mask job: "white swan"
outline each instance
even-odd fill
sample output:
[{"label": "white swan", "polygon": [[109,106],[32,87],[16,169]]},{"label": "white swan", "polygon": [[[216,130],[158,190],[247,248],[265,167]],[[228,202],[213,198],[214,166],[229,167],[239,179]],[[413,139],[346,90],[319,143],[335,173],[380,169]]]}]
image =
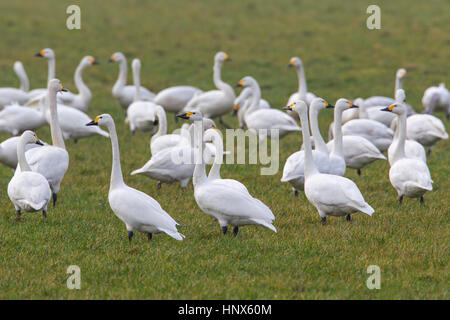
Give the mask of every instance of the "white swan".
[{"label": "white swan", "polygon": [[[391,104],[395,102],[394,98],[383,96],[374,96],[367,98],[364,100],[365,104],[367,107],[376,106],[386,106]],[[407,73],[405,69],[401,68],[396,71],[394,94],[395,95],[398,89],[403,89],[403,82],[406,77],[407,77]]]},{"label": "white swan", "polygon": [[15,208],[17,216],[20,217],[21,211],[32,212],[42,210],[43,216],[46,217],[47,205],[51,198],[51,191],[48,182],[44,176],[37,172],[33,172],[27,162],[25,155],[25,146],[29,144],[42,144],[34,132],[30,131],[25,131],[20,138],[17,148],[17,157],[21,171],[15,174],[9,182],[7,190],[8,195]]},{"label": "white swan", "polygon": [[43,126],[47,124],[46,120],[44,116],[41,111],[34,108],[23,106],[16,104],[6,106],[3,110],[0,111],[0,131],[8,133],[14,136],[20,134],[26,130],[36,130]]},{"label": "white swan", "polygon": [[267,137],[271,137],[271,130],[273,129],[278,130],[279,136],[280,138],[292,131],[298,131],[301,129],[293,118],[279,110],[275,109],[259,109],[259,104],[261,97],[261,93],[259,86],[254,78],[249,76],[246,76],[238,82],[237,87],[250,87],[252,91],[251,105],[246,109],[244,116],[244,120],[247,127],[249,129],[259,136],[260,141],[262,141]]},{"label": "white swan", "polygon": [[426,89],[423,95],[422,99],[422,103],[425,109],[425,113],[431,114],[435,111],[439,111],[441,110],[446,112],[446,118],[448,119],[450,116],[450,91],[446,88],[444,83],[440,83],[440,86],[433,86]]},{"label": "white swan", "polygon": [[16,61],[13,66],[13,68],[16,74],[20,81],[20,90],[27,92],[29,91],[29,80],[25,70],[22,63],[20,61]]},{"label": "white swan", "polygon": [[[49,105],[51,118],[50,125],[52,141],[53,145],[46,145],[42,147],[30,149],[25,153],[27,161],[33,171],[42,174],[48,181],[53,194],[53,204],[54,206],[57,200],[57,195],[60,189],[60,185],[69,164],[69,156],[66,150],[61,129],[59,125],[56,101],[56,96],[57,92],[65,90],[61,83],[58,79],[51,79],[48,85],[48,94],[47,101]],[[20,172],[20,166],[18,166],[15,173]]]},{"label": "white swan", "polygon": [[310,203],[316,207],[322,220],[322,224],[326,224],[326,218],[328,215],[333,216],[346,216],[349,221],[351,218],[350,214],[360,211],[371,216],[374,210],[364,199],[361,193],[355,183],[347,178],[335,175],[320,173],[315,165],[312,153],[308,124],[307,105],[301,100],[292,105],[284,108],[298,112],[300,118],[305,149],[305,183],[304,187],[306,196]]},{"label": "white swan", "polygon": [[[318,122],[318,115],[320,111],[325,108],[332,108],[334,107],[321,98],[314,98],[309,109],[309,116],[311,120],[311,129],[313,133],[315,148],[312,152],[313,160],[320,173],[329,173],[330,165],[329,153],[320,132]],[[289,182],[293,188],[296,196],[298,194],[298,190],[304,190],[304,180],[305,182],[304,168],[305,152],[303,149],[292,154],[287,158],[283,171],[283,175],[280,182]],[[293,107],[295,103],[293,103],[289,106]]]},{"label": "white swan", "polygon": [[134,134],[136,130],[145,131],[149,131],[153,132],[156,128],[155,128],[158,123],[155,116],[156,104],[150,101],[145,101],[142,97],[142,90],[139,90],[140,86],[140,73],[141,63],[139,59],[133,59],[132,64],[133,75],[135,92],[134,100],[128,107],[126,111],[127,117],[127,122],[129,123],[132,134]]},{"label": "white swan", "polygon": [[[292,94],[289,98],[287,105],[290,105],[295,102],[299,100],[305,101],[309,107],[315,97],[316,99],[316,95],[312,93],[307,91],[307,84],[304,70],[303,63],[301,59],[297,57],[292,57],[287,67],[293,67],[296,69],[298,78],[298,91]],[[288,114],[298,119],[298,113],[288,111]]]},{"label": "white swan", "polygon": [[[17,146],[20,140],[20,136],[16,136],[7,139],[0,143],[0,162],[9,167],[15,170],[17,166],[18,162],[17,153]],[[25,147],[25,152],[32,148],[39,147],[39,144],[27,144]]]},{"label": "white swan", "polygon": [[389,176],[391,183],[398,193],[399,198],[399,202],[401,205],[404,196],[412,198],[420,198],[421,204],[424,200],[423,196],[426,192],[432,190],[432,181],[429,170],[425,162],[421,160],[405,157],[405,144],[407,128],[407,110],[401,103],[397,102],[381,110],[388,112],[392,112],[398,115],[398,132],[399,130],[398,142],[393,154],[391,167],[389,172]]},{"label": "white swan", "polygon": [[[233,116],[237,114],[238,118],[239,126],[240,128],[244,128],[245,123],[244,122],[244,116],[248,107],[250,106],[252,101],[251,97],[252,93],[252,89],[249,87],[245,87],[241,92],[238,97],[236,97],[235,101],[234,99]],[[270,105],[268,101],[262,98],[261,98],[259,102],[259,109],[269,109]]]},{"label": "white swan", "polygon": [[58,97],[58,101],[65,105],[78,109],[84,112],[86,112],[92,97],[91,92],[84,82],[82,78],[82,74],[85,69],[90,66],[99,64],[98,62],[94,57],[90,56],[86,56],[82,58],[82,59],[76,69],[74,76],[74,81],[79,93],[77,94],[71,92],[67,92],[63,94]]},{"label": "white swan", "polygon": [[125,223],[128,234],[129,241],[131,241],[133,234],[135,230],[147,233],[149,241],[152,237],[152,234],[165,233],[173,238],[177,240],[183,240],[184,236],[178,232],[177,227],[178,223],[165,211],[155,199],[144,193],[128,186],[124,182],[121,167],[118,139],[113,118],[108,114],[104,114],[97,117],[86,126],[99,125],[103,125],[108,129],[111,140],[113,158],[112,163],[110,186],[108,200],[111,208],[117,217]]},{"label": "white swan", "polygon": [[222,181],[224,179],[208,179],[206,175],[205,164],[203,157],[204,144],[203,137],[203,124],[201,111],[183,113],[177,116],[183,119],[187,119],[194,122],[195,147],[196,153],[195,157],[196,161],[193,179],[195,200],[202,211],[218,221],[223,233],[226,234],[228,225],[234,226],[233,234],[237,235],[239,226],[255,224],[264,226],[276,232],[276,230],[272,223],[275,218],[270,209],[263,203],[246,192],[236,187]]},{"label": "white swan", "polygon": [[166,112],[178,113],[182,110],[193,97],[197,95],[202,93],[203,91],[195,87],[191,86],[174,86],[161,90],[154,98],[154,102],[159,105],[163,107]]},{"label": "white swan", "polygon": [[206,117],[212,119],[218,117],[221,124],[223,124],[221,116],[225,115],[233,110],[233,104],[235,97],[234,89],[228,84],[222,81],[221,76],[221,71],[224,61],[231,61],[230,57],[225,52],[218,52],[215,56],[214,60],[213,75],[213,80],[217,90],[206,91],[193,97],[184,108],[185,111],[199,111]]},{"label": "white swan", "polygon": [[[109,58],[108,62],[117,62],[119,65],[119,75],[117,80],[113,87],[112,92],[113,95],[121,106],[125,111],[134,100],[135,94],[135,86],[126,85],[127,75],[127,62],[125,56],[120,52],[116,52]],[[140,96],[142,100],[147,101],[152,101],[156,95],[144,87],[140,86]]]},{"label": "white swan", "polygon": [[[55,55],[53,50],[49,48],[46,48],[35,54],[36,57],[41,57],[47,59],[48,65],[47,82],[47,86],[50,81],[51,80],[55,78]],[[39,89],[34,89],[28,92],[28,98],[29,100],[33,100],[39,97],[39,96],[46,95],[47,93],[47,88],[37,88]]]},{"label": "white swan", "polygon": [[14,66],[14,70],[18,77],[21,83],[21,88],[4,87],[0,88],[0,110],[6,106],[14,103],[19,104],[25,104],[28,100],[28,92],[27,94],[28,89],[23,81],[23,75],[24,69],[20,62],[15,62]]}]

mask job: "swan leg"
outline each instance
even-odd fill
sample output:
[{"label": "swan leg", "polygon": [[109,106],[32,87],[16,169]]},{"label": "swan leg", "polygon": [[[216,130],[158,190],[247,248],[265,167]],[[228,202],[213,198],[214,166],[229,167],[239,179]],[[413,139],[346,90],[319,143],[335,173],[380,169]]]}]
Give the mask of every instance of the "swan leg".
[{"label": "swan leg", "polygon": [[221,115],[219,118],[219,123],[225,127],[225,128],[229,129],[232,128],[223,121]]},{"label": "swan leg", "polygon": [[424,202],[424,198],[423,194],[420,198],[420,203],[423,204]]},{"label": "swan leg", "polygon": [[223,226],[222,229],[222,233],[225,235],[227,232],[227,226]]},{"label": "swan leg", "polygon": [[322,225],[325,226],[326,224],[326,217],[322,217],[321,220]]},{"label": "swan leg", "polygon": [[79,139],[74,139],[74,143],[77,144],[78,140]]},{"label": "swan leg", "polygon": [[295,189],[294,192],[295,197],[298,197],[299,192],[297,192],[299,191]]},{"label": "swan leg", "polygon": [[237,235],[239,231],[239,230],[238,226],[235,226],[233,230],[234,236],[238,236]]},{"label": "swan leg", "polygon": [[430,156],[432,151],[432,147],[429,147],[427,152],[427,156]]},{"label": "swan leg", "polygon": [[348,214],[346,216],[346,221],[350,221],[349,222],[351,221],[351,216],[352,215]]},{"label": "swan leg", "polygon": [[401,195],[398,200],[399,201],[399,205],[401,205],[403,200],[403,195]]},{"label": "swan leg", "polygon": [[53,207],[55,207],[57,199],[57,194],[55,193],[52,194],[53,203]]},{"label": "swan leg", "polygon": [[44,218],[47,218],[47,214],[46,210],[43,210],[42,213]]},{"label": "swan leg", "polygon": [[148,241],[151,241],[152,239],[152,233],[148,233],[147,235]]},{"label": "swan leg", "polygon": [[133,235],[133,231],[128,231],[128,236],[129,242],[131,242]]},{"label": "swan leg", "polygon": [[357,169],[357,172],[358,176],[361,176],[361,170],[359,169]]},{"label": "swan leg", "polygon": [[21,220],[22,219],[21,215],[21,211],[22,210],[18,209],[16,211],[16,220]]},{"label": "swan leg", "polygon": [[161,189],[162,185],[162,183],[160,180],[157,184],[157,189]]}]

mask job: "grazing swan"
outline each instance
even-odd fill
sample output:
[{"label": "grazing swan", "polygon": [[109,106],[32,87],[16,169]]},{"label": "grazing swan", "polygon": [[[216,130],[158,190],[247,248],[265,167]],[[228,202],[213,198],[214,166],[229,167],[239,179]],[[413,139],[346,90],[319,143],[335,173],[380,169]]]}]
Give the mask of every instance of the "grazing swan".
[{"label": "grazing swan", "polygon": [[228,225],[234,226],[233,234],[237,235],[239,230],[239,226],[256,224],[266,227],[276,232],[276,230],[272,223],[275,218],[270,209],[263,203],[242,189],[228,183],[219,178],[213,179],[208,179],[206,175],[205,162],[203,158],[204,143],[203,138],[203,124],[201,111],[183,113],[177,116],[183,119],[187,119],[194,122],[195,148],[195,155],[196,163],[193,177],[194,191],[194,196],[198,205],[203,212],[217,220],[222,229],[223,234],[226,234]]},{"label": "grazing swan", "polygon": [[[345,123],[342,127],[342,131],[343,135],[354,135],[361,136],[365,138],[371,142],[382,152],[386,151],[391,143],[394,135],[393,131],[380,122],[369,119],[361,118],[359,119],[353,119]],[[367,107],[364,102],[363,105],[359,106],[360,111],[360,115],[364,113]]]},{"label": "grazing swan", "polygon": [[22,63],[20,61],[16,61],[13,66],[13,68],[16,74],[20,81],[20,90],[27,92],[29,91],[29,80]]},{"label": "grazing swan", "polygon": [[[25,153],[26,159],[33,171],[41,174],[47,179],[53,194],[53,206],[55,206],[57,199],[57,195],[60,189],[60,185],[69,164],[69,156],[66,150],[62,133],[58,119],[56,100],[56,96],[57,92],[65,90],[61,83],[58,79],[51,79],[48,85],[48,94],[47,101],[49,105],[50,113],[51,117],[50,122],[51,135],[53,145],[46,145],[42,147],[30,149]],[[20,172],[20,166],[18,166],[15,173]]]},{"label": "grazing swan", "polygon": [[424,199],[423,197],[426,192],[432,190],[432,181],[428,167],[424,161],[412,158],[407,158],[405,155],[405,144],[407,128],[407,110],[401,103],[397,102],[381,110],[388,112],[394,112],[398,117],[398,132],[399,130],[398,142],[394,151],[393,154],[391,167],[389,172],[389,176],[391,183],[398,193],[399,198],[399,202],[401,205],[404,196],[412,198],[420,198],[420,202],[423,203]]},{"label": "grazing swan", "polygon": [[[315,150],[312,151],[313,160],[320,173],[329,173],[330,167],[330,162],[328,150],[320,133],[318,122],[318,117],[319,111],[325,108],[332,108],[334,107],[321,98],[314,98],[309,109],[309,116],[311,120],[311,128],[315,145]],[[304,168],[305,152],[304,150],[300,150],[289,156],[283,169],[283,175],[280,182],[286,182],[290,183],[294,190],[294,194],[298,196],[298,190],[304,190],[304,183],[305,179]],[[290,105],[293,107],[294,103]]]},{"label": "grazing swan", "polygon": [[435,111],[441,110],[446,112],[446,118],[448,119],[450,116],[450,91],[446,88],[444,83],[442,83],[438,86],[433,86],[426,89],[423,95],[422,99],[422,103],[425,109],[425,113],[431,114]]},{"label": "grazing swan", "polygon": [[42,112],[34,108],[27,107],[16,104],[6,106],[3,110],[0,111],[0,131],[8,133],[14,136],[20,134],[26,130],[36,130],[43,126],[47,124],[46,120]]},{"label": "grazing swan", "polygon": [[142,90],[139,90],[140,86],[140,73],[141,63],[139,59],[133,59],[132,64],[133,75],[135,92],[134,101],[128,107],[126,111],[127,116],[127,120],[130,126],[130,129],[133,135],[134,135],[136,129],[143,131],[149,131],[154,132],[155,128],[158,123],[155,117],[156,104],[150,101],[145,101],[142,97]]},{"label": "grazing swan", "polygon": [[221,71],[224,61],[231,61],[231,59],[225,52],[218,52],[215,56],[214,60],[213,75],[213,80],[217,90],[206,91],[193,97],[188,103],[184,109],[186,111],[200,111],[205,117],[213,119],[214,118],[219,117],[219,121],[222,125],[223,123],[221,116],[225,115],[233,110],[233,104],[235,97],[234,89],[228,84],[222,81],[221,76]]},{"label": "grazing swan", "polygon": [[[315,97],[316,99],[316,95],[310,92],[307,92],[307,84],[304,70],[303,63],[301,59],[297,57],[292,57],[287,67],[293,67],[296,69],[299,83],[298,87],[298,91],[292,94],[289,98],[287,106],[299,100],[305,101],[309,107]],[[299,118],[298,117],[297,113],[288,111],[288,113],[295,118]]]},{"label": "grazing swan", "polygon": [[97,117],[92,121],[85,125],[92,126],[104,125],[108,130],[110,135],[113,154],[110,187],[108,197],[110,207],[118,218],[125,223],[128,234],[129,241],[132,241],[133,231],[135,230],[147,233],[149,241],[153,237],[151,235],[163,232],[177,240],[183,240],[184,236],[178,232],[177,227],[178,223],[165,211],[155,199],[144,193],[128,186],[124,182],[121,167],[118,139],[113,118],[108,114],[104,114]]},{"label": "grazing swan", "polygon": [[[50,81],[51,80],[55,78],[55,55],[53,50],[49,48],[46,48],[35,54],[36,57],[41,57],[47,59],[48,65],[47,82],[47,86]],[[46,95],[47,93],[47,88],[38,88],[40,89],[35,89],[28,92],[28,96],[29,100],[32,100],[43,94]]]},{"label": "grazing swan", "polygon": [[[243,129],[245,125],[244,120],[244,115],[248,107],[250,106],[252,101],[251,97],[252,93],[252,89],[249,87],[245,87],[241,92],[234,102],[233,112],[233,116],[237,114],[238,116],[239,127]],[[269,109],[270,105],[267,100],[261,98],[259,102],[259,109]]]},{"label": "grazing swan", "polygon": [[[19,136],[15,136],[7,139],[0,144],[0,162],[11,168],[15,170],[17,166],[18,162],[17,153],[17,146],[19,142],[20,138]],[[35,147],[39,147],[39,144],[27,144],[25,147],[25,151]]]},{"label": "grazing swan", "polygon": [[253,77],[247,76],[238,82],[237,87],[250,87],[252,91],[251,105],[245,110],[244,121],[248,129],[249,129],[259,136],[260,141],[262,141],[267,137],[271,137],[271,129],[279,130],[278,132],[280,138],[292,131],[299,131],[300,128],[293,118],[279,110],[275,109],[259,109],[259,105],[261,97],[261,92],[257,82]]},{"label": "grazing swan", "polygon": [[195,87],[191,86],[174,86],[162,90],[155,96],[154,101],[157,104],[163,107],[166,112],[179,113],[187,104],[193,97],[197,95],[202,93],[203,91]]},{"label": "grazing swan", "polygon": [[[117,80],[113,87],[112,92],[113,95],[121,106],[125,111],[134,100],[135,94],[135,86],[126,85],[127,73],[127,62],[125,56],[120,52],[115,52],[110,58],[107,62],[117,62],[119,65],[119,75]],[[152,101],[156,95],[144,87],[140,86],[140,96],[142,100],[147,101]]]},{"label": "grazing swan", "polygon": [[44,217],[46,217],[47,205],[51,198],[51,191],[48,182],[44,176],[37,172],[33,172],[27,162],[25,155],[25,146],[32,143],[42,145],[42,143],[33,131],[25,131],[20,138],[17,148],[18,165],[20,166],[21,171],[16,173],[10,181],[7,189],[8,195],[15,208],[17,216],[20,217],[22,210],[27,212],[42,211]]},{"label": "grazing swan", "polygon": [[74,81],[77,88],[80,94],[76,94],[69,92],[65,93],[59,97],[58,96],[58,101],[65,105],[78,109],[84,112],[86,112],[92,97],[91,91],[89,89],[83,81],[82,76],[83,71],[88,67],[93,65],[97,65],[98,61],[94,57],[90,56],[85,56],[81,61],[76,69],[74,77]]},{"label": "grazing swan", "polygon": [[315,165],[312,152],[308,123],[307,106],[304,101],[300,100],[292,105],[284,108],[298,112],[300,118],[304,143],[305,157],[304,165],[305,179],[304,187],[306,196],[310,203],[315,206],[321,216],[322,224],[326,225],[326,218],[328,215],[333,216],[346,216],[347,221],[351,220],[350,214],[360,211],[371,216],[374,210],[364,199],[361,193],[355,183],[347,178],[335,175],[320,173]]}]

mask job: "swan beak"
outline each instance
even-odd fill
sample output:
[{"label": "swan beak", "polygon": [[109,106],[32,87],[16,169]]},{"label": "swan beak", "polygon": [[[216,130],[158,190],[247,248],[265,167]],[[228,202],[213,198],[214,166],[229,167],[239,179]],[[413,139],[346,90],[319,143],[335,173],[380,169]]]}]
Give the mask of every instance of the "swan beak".
[{"label": "swan beak", "polygon": [[224,56],[224,61],[232,61],[232,59],[227,55]]},{"label": "swan beak", "polygon": [[108,59],[108,63],[115,62],[115,60],[114,56],[112,56]]},{"label": "swan beak", "polygon": [[35,56],[38,57],[42,57],[45,55],[41,52],[43,51],[36,53]]},{"label": "swan beak", "polygon": [[290,64],[287,65],[287,67],[293,67],[294,66],[294,62],[292,61],[288,63]]},{"label": "swan beak", "polygon": [[94,126],[92,125],[98,126],[98,117],[95,118],[95,119],[90,122],[85,125],[87,126]]},{"label": "swan beak", "polygon": [[392,111],[395,106],[396,105],[391,105],[385,108],[379,110],[383,111],[392,112]]},{"label": "swan beak", "polygon": [[38,145],[44,146],[44,145],[42,141],[38,139],[36,142],[37,146]]},{"label": "swan beak", "polygon": [[243,82],[241,79],[236,85],[236,87],[242,87],[243,86]]},{"label": "swan beak", "polygon": [[236,116],[236,114],[237,114],[239,109],[239,105],[235,105],[233,108],[233,111],[232,116]]},{"label": "swan beak", "polygon": [[100,63],[94,58],[91,59],[91,64],[93,65],[97,65]]},{"label": "swan beak", "polygon": [[327,104],[326,108],[333,108],[336,106],[329,104]]},{"label": "swan beak", "polygon": [[286,106],[282,108],[284,109],[282,110],[288,110],[292,111],[292,110],[291,106]]},{"label": "swan beak", "polygon": [[176,115],[176,117],[183,119],[188,119],[192,116],[193,112],[189,112],[185,113]]}]

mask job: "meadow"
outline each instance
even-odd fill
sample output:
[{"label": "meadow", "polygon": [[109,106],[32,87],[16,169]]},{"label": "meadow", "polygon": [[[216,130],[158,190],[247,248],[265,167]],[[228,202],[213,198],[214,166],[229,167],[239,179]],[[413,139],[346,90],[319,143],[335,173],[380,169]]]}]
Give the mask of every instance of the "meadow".
[{"label": "meadow", "polygon": [[[230,233],[223,237],[217,223],[200,211],[194,200],[192,183],[183,191],[177,183],[157,189],[156,182],[142,176],[129,176],[131,171],[142,166],[149,158],[149,133],[137,132],[133,137],[124,121],[125,114],[110,93],[118,73],[118,65],[106,63],[112,53],[122,51],[130,61],[137,56],[142,60],[141,82],[154,92],[173,85],[191,84],[205,90],[213,88],[212,77],[213,56],[218,51],[226,51],[233,60],[222,69],[222,79],[233,85],[246,75],[255,77],[261,86],[263,96],[275,108],[282,108],[297,87],[296,73],[286,66],[292,56],[300,56],[304,63],[309,90],[333,103],[339,98],[368,97],[374,95],[393,96],[395,70],[405,67],[409,75],[404,84],[407,102],[422,113],[421,98],[426,87],[449,81],[449,3],[443,0],[421,1],[239,1],[183,1],[179,0],[127,1],[0,1],[0,86],[19,86],[12,68],[14,60],[23,61],[32,89],[45,86],[47,76],[47,64],[33,55],[47,46],[56,52],[56,74],[66,88],[76,91],[73,81],[74,71],[82,56],[93,55],[101,64],[86,70],[83,78],[94,94],[88,112],[92,118],[101,113],[109,113],[114,117],[119,135],[122,167],[126,183],[154,197],[181,224],[179,231],[187,236],[184,241],[176,241],[165,235],[156,235],[149,244],[145,235],[137,233],[130,245],[124,224],[110,210],[107,199],[111,165],[110,140],[99,136],[66,143],[70,158],[69,169],[64,178],[56,208],[50,208],[45,221],[39,213],[25,214],[23,221],[14,220],[14,208],[5,191],[14,171],[0,165],[0,299],[334,299],[448,299],[449,279],[449,210],[450,140],[439,142],[428,159],[435,190],[426,194],[424,206],[418,200],[406,199],[399,207],[396,192],[389,182],[387,161],[378,161],[363,169],[361,177],[349,168],[346,175],[356,183],[367,201],[375,210],[374,216],[355,214],[350,224],[343,218],[330,218],[324,228],[317,212],[302,193],[295,198],[289,185],[281,183],[282,167],[287,157],[300,148],[301,134],[291,134],[280,141],[280,168],[275,176],[260,176],[260,165],[222,165],[222,176],[239,180],[247,186],[250,193],[268,205],[274,213],[278,234],[261,227],[243,227],[236,238]],[[81,30],[68,30],[66,9],[71,3],[81,6]],[[378,4],[382,11],[381,30],[367,30],[368,4]],[[378,265],[381,269],[381,290],[369,290],[366,286],[368,265]],[[81,270],[81,290],[69,290],[66,286],[68,265],[78,265]],[[326,137],[333,111],[323,110],[319,117],[322,134]],[[42,141],[51,142],[49,126],[37,130]],[[168,113],[169,131],[181,126]],[[234,127],[238,126],[236,119],[229,115],[223,119]],[[449,132],[449,123],[440,112],[440,116]],[[0,133],[1,142],[9,136]]]}]

